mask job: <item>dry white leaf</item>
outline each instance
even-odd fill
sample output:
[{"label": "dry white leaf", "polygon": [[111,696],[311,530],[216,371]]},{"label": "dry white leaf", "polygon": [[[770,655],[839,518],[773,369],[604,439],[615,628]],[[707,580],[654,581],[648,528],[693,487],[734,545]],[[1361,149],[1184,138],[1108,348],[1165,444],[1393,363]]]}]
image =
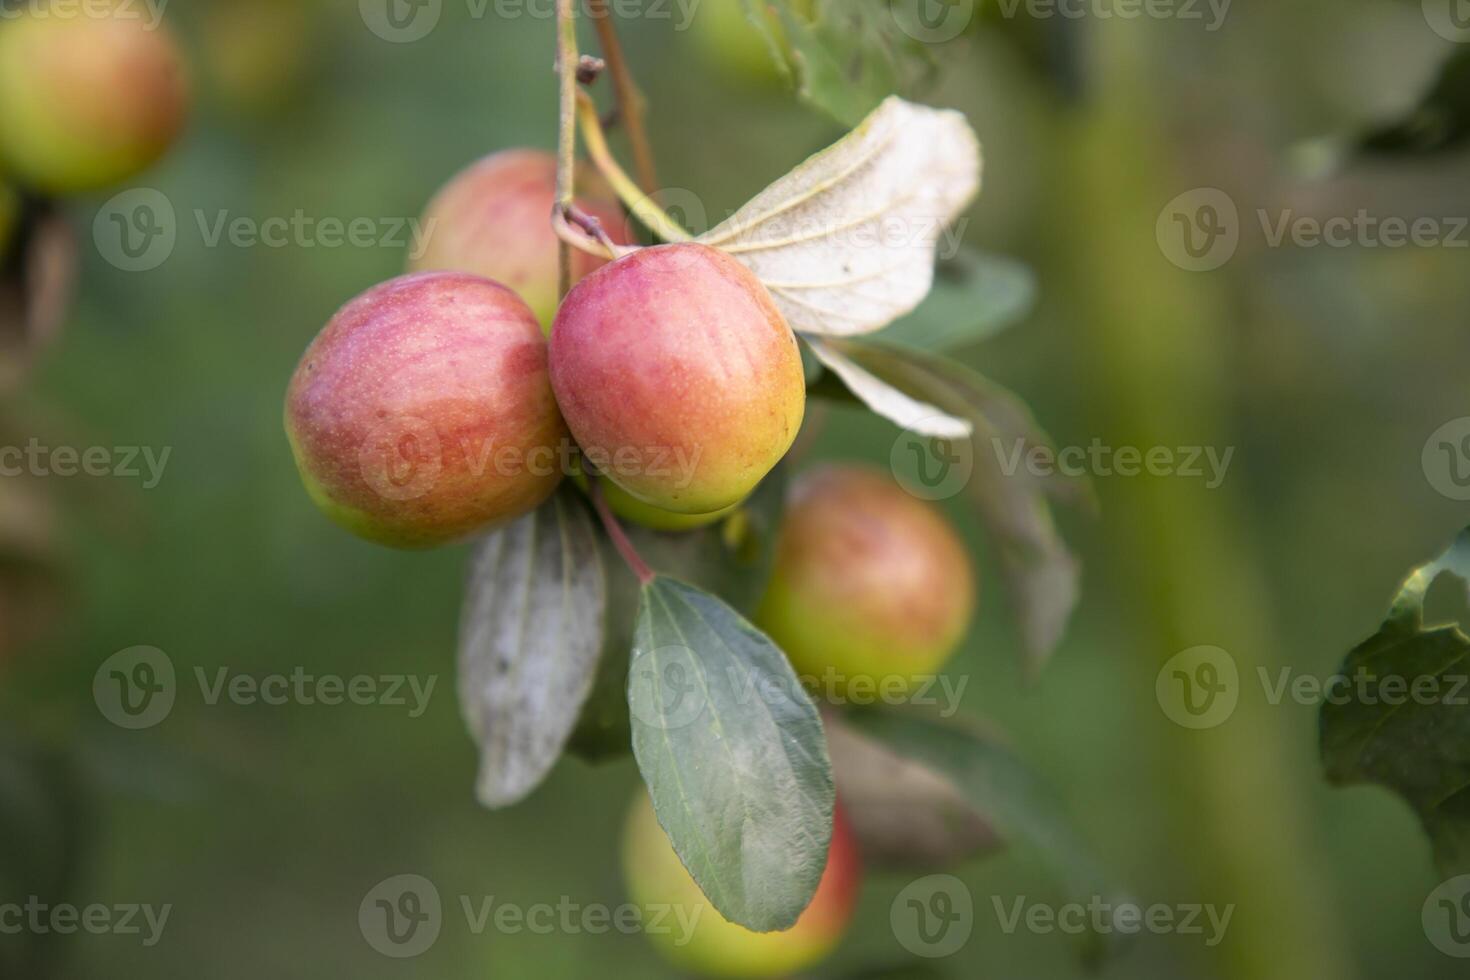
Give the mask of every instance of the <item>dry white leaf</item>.
[{"label": "dry white leaf", "polygon": [[974,132],[960,112],[930,108],[891,97],[849,134],[768,187],[723,223],[696,240],[734,255],[764,282],[793,329],[803,333],[848,336],[875,332],[917,307],[932,287],[937,248],[946,229],[979,192],[981,169],[980,145]]},{"label": "dry white leaf", "polygon": [[542,782],[560,756],[594,683],[602,645],[607,591],[595,529],[585,507],[561,491],[529,515],[485,537],[475,549],[464,599],[459,640],[458,685],[463,717],[482,754],[476,795],[485,806],[498,809],[519,802]]},{"label": "dry white leaf", "polygon": [[850,392],[876,413],[888,419],[904,429],[923,436],[948,439],[970,438],[974,428],[969,421],[950,415],[933,405],[913,399],[815,337],[807,336],[805,340],[823,365],[836,374]]}]

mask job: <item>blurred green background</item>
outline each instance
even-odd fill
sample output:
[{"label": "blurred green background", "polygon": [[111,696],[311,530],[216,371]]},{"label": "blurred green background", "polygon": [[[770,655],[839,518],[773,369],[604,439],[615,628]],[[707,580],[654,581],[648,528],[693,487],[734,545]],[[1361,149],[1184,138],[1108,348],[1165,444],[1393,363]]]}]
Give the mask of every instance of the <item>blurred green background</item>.
[{"label": "blurred green background", "polygon": [[[1001,17],[934,51],[940,73],[910,94],[966,112],[986,147],[985,191],[968,216],[967,241],[1027,261],[1037,273],[1042,303],[1027,321],[961,356],[1026,399],[1058,443],[1236,447],[1222,487],[1188,479],[1098,478],[1099,516],[1062,515],[1065,534],[1084,562],[1083,601],[1055,661],[1032,689],[1021,682],[1015,631],[976,520],[958,504],[950,512],[981,555],[982,614],[950,671],[970,677],[964,711],[995,720],[1062,795],[1095,852],[1146,902],[1237,904],[1225,941],[1210,949],[1198,935],[1141,936],[1103,977],[1463,977],[1465,968],[1426,940],[1419,912],[1438,877],[1409,808],[1380,790],[1328,790],[1316,762],[1316,705],[1268,701],[1255,667],[1325,678],[1378,623],[1404,571],[1437,552],[1465,522],[1465,505],[1435,492],[1420,462],[1429,434],[1470,409],[1465,377],[1470,270],[1464,248],[1266,247],[1254,213],[1470,215],[1470,166],[1462,155],[1303,174],[1301,145],[1404,113],[1454,46],[1431,31],[1417,2],[1304,0],[1232,7],[1218,31],[1187,20],[1085,18],[1066,25],[1066,81],[1057,82],[1053,25]],[[187,138],[135,184],[163,192],[179,214],[178,246],[158,269],[130,274],[104,260],[91,235],[106,194],[67,203],[81,243],[81,286],[63,335],[3,414],[8,437],[58,445],[171,447],[162,482],[85,477],[36,481],[61,578],[61,612],[51,627],[6,651],[0,712],[18,737],[62,752],[80,785],[76,834],[52,816],[0,839],[0,859],[16,866],[59,850],[76,869],[69,901],[174,905],[162,942],[86,934],[48,940],[62,977],[392,977],[675,976],[640,935],[471,933],[457,896],[517,903],[622,903],[617,837],[638,776],[630,760],[594,768],[571,759],[522,807],[491,814],[474,803],[475,756],[452,691],[463,548],[403,555],[358,542],[321,518],[301,490],[280,425],[282,393],[302,349],[344,300],[403,269],[403,247],[210,247],[195,216],[410,219],[453,172],[490,149],[555,142],[551,21],[445,0],[437,28],[415,43],[389,43],[367,28],[356,3],[199,2],[167,11],[192,57],[198,102]],[[643,90],[663,183],[695,193],[714,221],[843,131],[777,83],[714,52],[729,31],[678,30],[673,18],[630,18],[621,28]],[[1082,973],[1068,936],[1002,932],[990,899],[1063,900],[1035,854],[1019,849],[957,870],[976,898],[976,931],[958,955],[925,966],[943,977],[1068,977]],[[418,674],[438,681],[423,717],[392,707],[207,705],[192,677],[222,667],[242,673]],[[380,880],[406,872],[433,879],[448,906],[441,938],[423,957],[399,962],[376,953],[358,932],[358,902]],[[1172,654],[1201,643],[1230,650],[1246,678],[1236,716],[1200,733],[1170,723],[1154,697],[1154,675]],[[92,675],[110,654],[143,643],[166,651],[181,676],[181,696],[165,723],[133,733],[109,725],[92,702]],[[1242,248],[1225,267],[1205,275],[1177,269],[1154,241],[1157,215],[1178,194],[1203,185],[1225,189],[1242,211]],[[918,969],[889,926],[890,904],[912,875],[870,875],[853,929],[818,977]],[[897,431],[864,414],[833,409],[811,455],[886,460]]]}]

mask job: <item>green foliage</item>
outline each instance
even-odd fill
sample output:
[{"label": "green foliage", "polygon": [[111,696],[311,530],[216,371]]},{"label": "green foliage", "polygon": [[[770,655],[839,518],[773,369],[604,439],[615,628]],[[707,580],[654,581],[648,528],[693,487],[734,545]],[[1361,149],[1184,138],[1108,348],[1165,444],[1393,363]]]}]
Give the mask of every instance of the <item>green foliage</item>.
[{"label": "green foliage", "polygon": [[763,17],[761,0],[743,0],[752,23],[761,30],[784,75],[795,80],[800,98],[848,126],[856,125],[889,95],[909,90],[933,72],[932,58],[926,45],[905,33],[886,0],[812,0],[811,4],[780,0],[769,4],[779,15],[779,25]]},{"label": "green foliage", "polygon": [[[932,719],[911,711],[869,710],[855,712],[849,717],[855,728],[898,754],[924,764],[951,781],[970,804],[992,824],[1006,841],[1028,844],[1039,853],[1074,900],[1085,904],[1098,897],[1116,906],[1128,900],[1125,892],[1109,880],[1071,824],[1055,794],[1006,747],[990,736],[974,730]],[[1113,951],[1109,946],[1119,938],[1116,929],[1088,933],[1085,959],[1094,964]]]},{"label": "green foliage", "polygon": [[760,932],[790,928],[809,903],[824,871],[833,820],[834,788],[820,717],[781,651],[724,602],[694,587],[660,575],[644,586],[635,636],[628,688],[635,754],[661,824],[690,873],[721,914],[736,923]]},{"label": "green foliage", "polygon": [[1431,839],[1438,869],[1447,876],[1470,873],[1470,708],[1467,704],[1466,671],[1470,664],[1470,640],[1458,625],[1425,626],[1423,605],[1430,586],[1441,574],[1450,574],[1470,585],[1470,531],[1467,527],[1439,558],[1414,570],[1401,587],[1380,630],[1351,650],[1320,713],[1321,755],[1328,779],[1336,785],[1376,784],[1395,791],[1414,808]]},{"label": "green foliage", "polygon": [[933,291],[914,312],[898,320],[875,336],[879,341],[922,351],[944,351],[963,347],[994,335],[1025,317],[1034,307],[1036,300],[1036,278],[1027,266],[1014,260],[963,247],[956,256],[937,265]]},{"label": "green foliage", "polygon": [[1470,49],[1461,46],[1445,60],[1435,80],[1411,111],[1401,119],[1385,124],[1366,133],[1359,142],[1359,151],[1367,156],[1386,157],[1418,156],[1450,152],[1463,147],[1470,138]]},{"label": "green foliage", "polygon": [[[743,615],[751,615],[764,590],[775,557],[775,541],[784,502],[786,467],[778,466],[760,485],[739,511],[725,522],[691,532],[666,533],[629,525],[624,529],[641,556],[656,569],[718,595]],[[631,733],[627,696],[628,666],[642,587],[604,535],[599,534],[609,589],[603,648],[593,691],[587,700],[568,748],[586,761],[603,761],[629,754]]]}]

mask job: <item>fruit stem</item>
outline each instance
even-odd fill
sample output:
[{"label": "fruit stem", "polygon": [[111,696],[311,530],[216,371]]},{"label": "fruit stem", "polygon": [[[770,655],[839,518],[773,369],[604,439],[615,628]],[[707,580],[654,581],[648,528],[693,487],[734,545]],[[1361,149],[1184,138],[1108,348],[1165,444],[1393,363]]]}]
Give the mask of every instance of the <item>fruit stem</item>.
[{"label": "fruit stem", "polygon": [[652,193],[658,186],[654,157],[644,122],[646,100],[634,81],[619,40],[615,24],[607,0],[589,0],[589,14],[595,22],[604,59],[611,74],[620,118],[625,126],[632,150],[640,187],[646,193]]},{"label": "fruit stem", "polygon": [[590,496],[596,511],[610,539],[621,556],[642,585],[646,586],[654,580],[655,574],[638,553],[625,531],[608,506],[603,493],[600,477],[588,474]]},{"label": "fruit stem", "polygon": [[574,205],[569,208],[556,207],[553,217],[553,228],[562,241],[583,252],[605,259],[616,259],[637,250],[637,246],[622,246],[613,241],[608,235],[597,218],[584,212]]},{"label": "fruit stem", "polygon": [[639,220],[663,241],[687,241],[692,237],[645,193],[638,186],[616,161],[609,149],[595,104],[585,92],[577,91],[578,115],[587,144],[587,153],[619,198]]},{"label": "fruit stem", "polygon": [[[574,201],[576,140],[576,110],[578,57],[574,0],[557,0],[557,68],[559,83],[559,109],[557,183],[557,211],[564,214]],[[563,238],[559,244],[559,296],[565,296],[571,285],[571,245]]]}]

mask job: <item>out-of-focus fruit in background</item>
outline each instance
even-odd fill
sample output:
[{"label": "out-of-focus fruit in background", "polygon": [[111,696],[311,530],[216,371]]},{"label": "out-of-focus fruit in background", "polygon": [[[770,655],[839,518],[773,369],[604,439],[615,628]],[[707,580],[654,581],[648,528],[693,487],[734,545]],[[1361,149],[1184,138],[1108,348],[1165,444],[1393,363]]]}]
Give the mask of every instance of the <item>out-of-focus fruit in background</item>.
[{"label": "out-of-focus fruit in background", "polygon": [[0,159],[14,180],[49,194],[65,194],[92,191],[127,180],[154,163],[173,143],[185,123],[189,98],[183,57],[173,35],[147,4],[99,1],[67,7],[69,14],[28,6],[12,17],[0,21]]},{"label": "out-of-focus fruit in background", "polygon": [[624,870],[630,897],[641,909],[668,908],[663,930],[648,933],[657,948],[678,966],[706,976],[740,978],[787,977],[812,966],[834,951],[847,928],[861,887],[862,871],[857,845],[840,803],[834,811],[834,827],[826,868],[812,901],[790,930],[757,934],[725,919],[710,903],[682,863],[659,824],[650,797],[640,789],[627,818],[623,843]]}]

